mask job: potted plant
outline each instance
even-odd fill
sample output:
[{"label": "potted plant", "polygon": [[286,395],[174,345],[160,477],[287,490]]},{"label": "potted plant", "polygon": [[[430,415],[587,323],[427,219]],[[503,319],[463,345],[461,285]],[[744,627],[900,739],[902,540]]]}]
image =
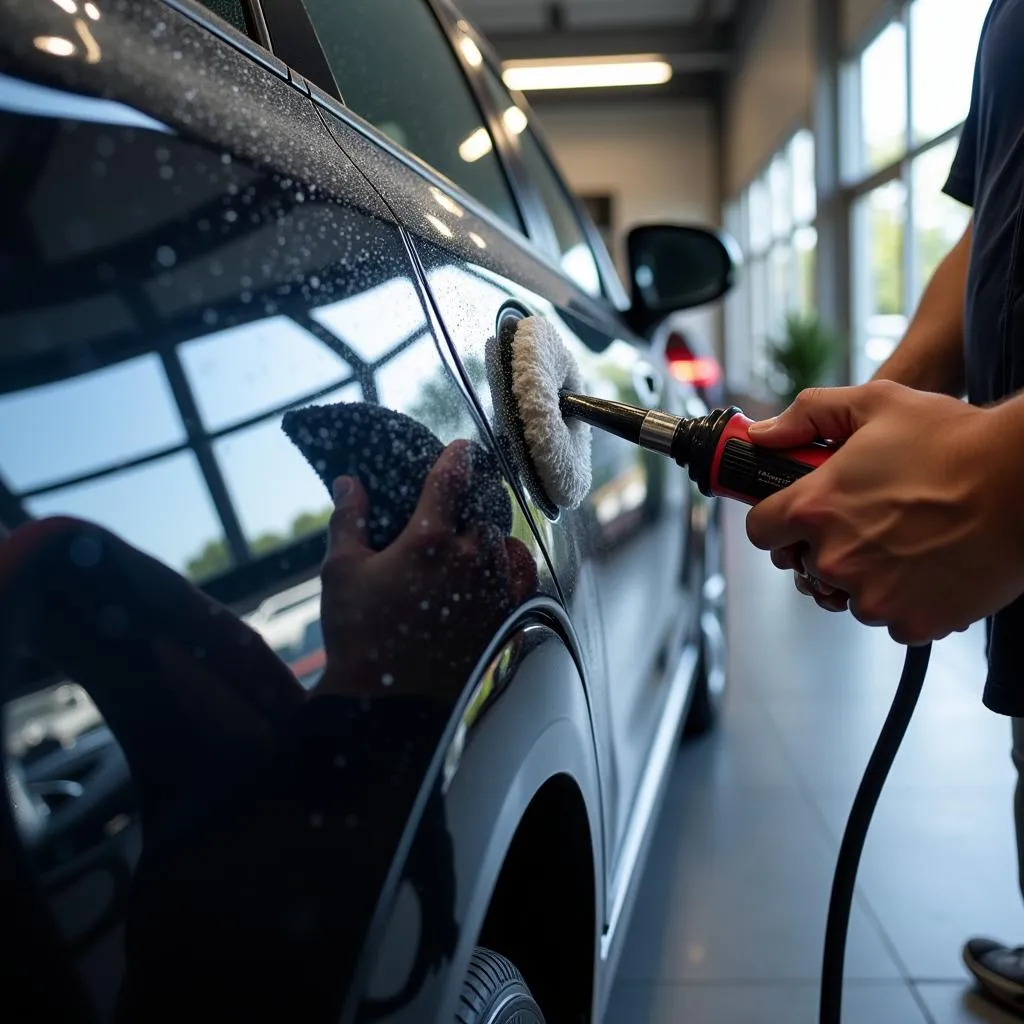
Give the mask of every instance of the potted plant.
[{"label": "potted plant", "polygon": [[778,390],[787,403],[791,403],[802,390],[823,384],[841,349],[841,339],[838,333],[824,323],[817,314],[789,313],[786,318],[783,337],[770,343],[768,354],[779,381]]}]

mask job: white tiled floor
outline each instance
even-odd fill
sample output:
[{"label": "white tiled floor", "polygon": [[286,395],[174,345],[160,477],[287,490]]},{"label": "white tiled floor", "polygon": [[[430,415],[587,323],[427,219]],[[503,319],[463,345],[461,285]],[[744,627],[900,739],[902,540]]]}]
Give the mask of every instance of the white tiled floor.
[{"label": "white tiled floor", "polygon": [[[605,1024],[814,1024],[821,943],[833,866],[847,811],[894,691],[904,653],[884,633],[818,610],[745,539],[742,508],[732,505],[727,514],[730,600],[730,691],[725,714],[716,733],[681,750],[633,919]],[[982,633],[975,630],[936,644],[924,695],[882,798],[865,848],[847,955],[844,1019],[851,1024],[1009,1024],[1012,1018],[977,996],[959,961],[964,938],[976,933],[1024,944],[1024,906],[1018,889],[1013,827],[1009,721],[989,713],[980,703],[984,673]]]}]

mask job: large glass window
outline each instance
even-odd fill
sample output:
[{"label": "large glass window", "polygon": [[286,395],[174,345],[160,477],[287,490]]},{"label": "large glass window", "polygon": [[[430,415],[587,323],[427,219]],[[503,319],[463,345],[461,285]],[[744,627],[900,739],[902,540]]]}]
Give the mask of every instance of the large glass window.
[{"label": "large glass window", "polygon": [[811,131],[800,130],[769,160],[765,169],[728,208],[726,227],[741,247],[746,269],[726,306],[726,369],[731,389],[769,398],[772,388],[772,371],[768,354],[770,343],[780,337],[788,313],[812,311],[815,301],[816,202],[814,140]]},{"label": "large glass window", "polygon": [[906,328],[905,258],[907,201],[906,190],[901,181],[892,181],[866,194],[857,200],[852,211],[854,255],[854,324],[856,340],[855,373],[860,382],[868,379],[891,353]]},{"label": "large glass window", "polygon": [[928,150],[913,161],[911,172],[913,203],[911,217],[913,236],[913,254],[912,277],[909,298],[911,305],[916,305],[924,288],[939,264],[963,235],[970,217],[970,209],[941,192],[958,145],[955,139]]},{"label": "large glass window", "polygon": [[513,198],[479,109],[439,23],[424,0],[304,0],[345,103],[398,144],[422,158],[517,229],[523,228]]},{"label": "large glass window", "polygon": [[974,64],[981,29],[991,0],[914,0],[909,11],[913,141],[919,143],[934,138],[960,123],[967,116],[971,96]]},{"label": "large glass window", "polygon": [[859,130],[854,137],[855,149],[847,161],[851,177],[879,170],[900,156],[905,148],[907,133],[907,37],[905,28],[901,21],[894,21],[865,49],[853,70],[859,107]]},{"label": "large glass window", "polygon": [[899,343],[924,289],[939,263],[961,237],[971,212],[941,192],[958,146],[957,128],[969,111],[978,41],[990,0],[903,0],[890,23],[860,53],[852,56],[846,71],[857,84],[844,120],[852,126],[846,136],[846,187],[853,247],[851,264],[853,376],[858,383],[869,378]]}]

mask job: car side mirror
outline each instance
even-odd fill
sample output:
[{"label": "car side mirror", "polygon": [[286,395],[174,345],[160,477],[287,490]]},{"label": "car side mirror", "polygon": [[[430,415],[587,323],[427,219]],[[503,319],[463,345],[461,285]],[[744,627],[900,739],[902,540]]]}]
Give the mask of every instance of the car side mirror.
[{"label": "car side mirror", "polygon": [[628,316],[632,328],[642,335],[669,314],[709,303],[725,295],[734,285],[740,260],[738,247],[727,234],[701,227],[677,225],[645,225],[632,229],[626,237],[631,293],[631,305]]}]

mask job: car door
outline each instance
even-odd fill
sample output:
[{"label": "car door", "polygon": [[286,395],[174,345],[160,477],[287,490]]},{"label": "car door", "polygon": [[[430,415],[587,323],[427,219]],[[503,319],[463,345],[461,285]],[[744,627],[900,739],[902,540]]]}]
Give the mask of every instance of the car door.
[{"label": "car door", "polygon": [[[689,489],[685,476],[665,462],[613,437],[594,435],[594,481],[587,501],[576,512],[554,509],[504,439],[490,384],[487,343],[524,315],[539,315],[551,322],[579,364],[588,391],[620,400],[681,410],[682,395],[647,358],[642,341],[632,337],[609,298],[611,290],[577,212],[536,137],[528,108],[507,96],[469,27],[420,0],[305,0],[344,105],[318,94],[329,127],[342,149],[375,184],[408,233],[435,308],[464,377],[506,456],[534,526],[551,558],[557,583],[582,642],[598,733],[609,865],[618,865],[631,827],[650,809],[637,803],[658,731],[677,724],[690,680],[679,670],[692,626],[693,596],[684,582]],[[288,63],[311,59],[296,50]]]},{"label": "car door", "polygon": [[[289,1004],[266,1013],[298,1020],[329,1019],[364,944],[366,925],[427,773],[462,687],[508,609],[482,623],[494,578],[461,617],[453,603],[469,591],[416,596],[424,579],[415,566],[391,579],[394,593],[381,604],[369,586],[347,592],[348,618],[360,624],[343,647],[345,672],[400,648],[422,659],[402,664],[429,687],[452,678],[410,719],[405,683],[397,670],[381,665],[365,698],[317,692],[326,659],[319,579],[332,494],[282,430],[282,416],[296,408],[342,402],[389,408],[439,446],[467,440],[488,455],[491,441],[438,328],[398,222],[326,130],[304,84],[244,34],[253,14],[239,3],[216,4],[236,27],[190,4],[85,5],[90,14],[72,17],[68,6],[3,0],[0,48],[0,152],[7,213],[0,220],[0,528],[31,537],[38,518],[78,532],[61,564],[83,588],[105,577],[109,549],[202,613],[214,641],[235,629],[239,693],[221,685],[207,634],[184,644],[173,630],[173,601],[146,602],[159,591],[142,584],[131,600],[83,601],[79,638],[106,644],[125,684],[111,696],[114,676],[56,675],[33,661],[6,698],[3,765],[10,773],[24,840],[101,1016],[109,1015],[124,969],[120,932],[130,905],[137,914],[125,944],[129,961],[188,1018],[194,983],[211,983],[209,1013],[235,981],[229,963],[248,963],[241,1002],[281,982]],[[268,797],[325,738],[293,747],[268,776],[245,770],[316,696],[335,752],[279,806],[296,831],[278,824],[247,833],[242,792],[259,777]],[[533,529],[512,501],[510,530],[537,573],[535,593],[556,593]],[[63,975],[26,941],[5,964],[45,975],[56,993]],[[403,477],[402,449],[363,451],[416,496],[423,482]],[[335,817],[321,803],[352,798],[360,804]],[[64,664],[62,652],[30,648],[40,663]],[[487,456],[473,466],[507,495],[506,484],[482,471],[499,464]],[[193,969],[205,959],[224,968],[215,979]],[[232,928],[252,909],[275,905],[245,927]],[[155,616],[152,635],[132,632],[148,613]],[[218,855],[237,840],[244,847],[233,861]],[[289,988],[286,965],[307,964]],[[242,631],[224,607],[250,623]]]}]

